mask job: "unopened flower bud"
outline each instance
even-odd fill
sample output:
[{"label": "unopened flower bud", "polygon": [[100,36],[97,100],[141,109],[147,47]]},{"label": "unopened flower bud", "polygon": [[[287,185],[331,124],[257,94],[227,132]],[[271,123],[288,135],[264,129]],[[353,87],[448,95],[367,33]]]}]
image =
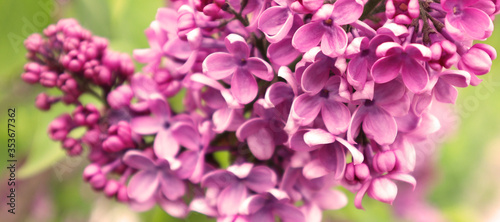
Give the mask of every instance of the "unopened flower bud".
[{"label": "unopened flower bud", "polygon": [[122,108],[120,107],[128,106],[133,97],[133,92],[130,86],[128,85],[123,85],[118,87],[109,93],[107,99],[108,103],[112,108],[117,109]]},{"label": "unopened flower bud", "polygon": [[46,87],[51,88],[55,86],[56,86],[58,76],[55,72],[51,71],[44,71],[46,72],[42,72],[40,76],[40,84]]},{"label": "unopened flower bud", "polygon": [[384,173],[389,172],[394,169],[396,163],[396,159],[395,155],[393,151],[389,150],[390,151],[385,151],[377,153],[374,157],[373,160],[373,168],[379,173]]},{"label": "unopened flower bud", "polygon": [[85,167],[85,168],[83,172],[83,179],[86,181],[88,181],[94,176],[101,173],[101,169],[99,165],[94,163],[93,163]]},{"label": "unopened flower bud", "polygon": [[118,191],[120,187],[119,183],[115,180],[109,180],[104,188],[104,192],[107,197],[111,197],[117,194]]},{"label": "unopened flower bud", "polygon": [[90,185],[95,189],[98,190],[104,189],[103,188],[106,186],[107,180],[104,174],[103,173],[99,173],[95,175],[89,180]]},{"label": "unopened flower bud", "polygon": [[63,114],[55,119],[49,124],[48,133],[50,138],[54,140],[61,140],[65,139],[67,135],[72,128],[72,120],[70,115],[68,114]]}]

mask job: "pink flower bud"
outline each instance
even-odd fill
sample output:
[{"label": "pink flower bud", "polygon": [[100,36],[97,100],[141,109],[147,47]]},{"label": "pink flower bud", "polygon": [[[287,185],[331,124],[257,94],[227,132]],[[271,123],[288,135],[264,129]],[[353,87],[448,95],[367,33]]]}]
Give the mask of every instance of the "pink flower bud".
[{"label": "pink flower bud", "polygon": [[40,76],[40,84],[46,87],[51,88],[55,86],[56,86],[56,84],[58,76],[55,72],[51,71],[44,71],[46,72],[42,72]]},{"label": "pink flower bud", "polygon": [[109,152],[117,152],[122,150],[127,147],[126,146],[121,139],[117,136],[110,136],[103,142],[102,147],[104,151]]},{"label": "pink flower bud", "polygon": [[109,180],[104,188],[104,192],[107,197],[111,197],[117,194],[118,191],[120,187],[119,183],[115,180]]},{"label": "pink flower bud", "polygon": [[93,163],[85,167],[85,168],[83,172],[83,178],[85,181],[89,181],[92,177],[98,174],[101,174],[101,169],[99,165],[94,163]]},{"label": "pink flower bud", "polygon": [[117,109],[122,108],[120,107],[128,106],[133,97],[133,92],[130,86],[128,85],[121,85],[114,90],[109,93],[107,99],[108,103],[112,108]]},{"label": "pink flower bud", "polygon": [[45,111],[50,109],[52,104],[56,101],[55,99],[50,97],[45,93],[41,93],[36,97],[35,101],[35,105],[38,109],[43,110]]},{"label": "pink flower bud", "polygon": [[28,51],[30,51],[34,52],[39,51],[39,50],[42,45],[44,40],[40,34],[36,33],[35,33],[31,35],[24,41],[24,45]]},{"label": "pink flower bud", "polygon": [[379,173],[384,173],[389,172],[394,169],[396,162],[396,158],[394,152],[389,150],[389,151],[380,152],[375,155],[373,159],[373,168]]},{"label": "pink flower bud", "polygon": [[117,200],[121,202],[128,202],[129,200],[128,194],[127,191],[127,187],[124,185],[120,185],[120,186],[117,193]]},{"label": "pink flower bud", "polygon": [[68,114],[63,114],[55,119],[49,124],[48,133],[50,138],[54,140],[61,140],[65,139],[67,135],[72,128],[72,120],[70,115]]},{"label": "pink flower bud", "polygon": [[107,180],[104,174],[100,173],[99,173],[95,175],[89,180],[90,185],[96,190],[100,190],[104,188],[106,186]]},{"label": "pink flower bud", "polygon": [[50,24],[52,25],[50,25],[46,28],[43,30],[44,35],[47,35],[45,36],[50,37],[56,34],[57,33],[57,29],[56,25]]}]

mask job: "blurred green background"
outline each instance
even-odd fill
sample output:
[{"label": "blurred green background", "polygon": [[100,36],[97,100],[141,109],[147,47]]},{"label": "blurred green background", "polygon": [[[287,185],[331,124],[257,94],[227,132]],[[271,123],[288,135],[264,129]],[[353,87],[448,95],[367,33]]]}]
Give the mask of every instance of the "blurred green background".
[{"label": "blurred green background", "polygon": [[[42,112],[34,108],[34,100],[37,94],[43,90],[40,86],[32,87],[21,81],[20,76],[25,62],[23,42],[28,35],[34,32],[40,32],[49,24],[56,22],[59,18],[74,17],[85,27],[95,34],[109,38],[111,47],[115,50],[130,53],[136,48],[148,48],[143,31],[154,18],[157,9],[165,4],[164,0],[139,1],[125,0],[38,0],[1,0],[0,5],[0,116],[0,141],[7,144],[7,108],[16,108],[16,159],[18,159],[16,178],[17,199],[15,216],[8,214],[6,205],[7,185],[7,145],[1,145],[0,156],[0,216],[2,221],[183,221],[171,218],[158,207],[151,211],[143,213],[135,213],[123,205],[107,199],[101,194],[93,192],[81,179],[81,172],[88,162],[83,158],[71,158],[66,156],[59,144],[52,141],[47,137],[46,130],[49,123],[52,119],[68,109],[61,105],[57,105],[49,112]],[[500,221],[500,62],[496,59],[491,73],[483,77],[484,81],[480,86],[461,89],[458,102],[453,113],[459,115],[457,119],[451,118],[447,126],[456,128],[430,158],[428,165],[433,165],[431,177],[422,179],[429,189],[413,195],[425,198],[431,208],[442,221]],[[353,205],[353,195],[347,192],[350,201],[347,207],[338,211],[327,212],[324,221],[407,221],[400,217],[396,217],[391,206],[377,202],[365,197],[364,202],[365,211],[355,209]],[[497,28],[487,43],[500,50],[500,32]],[[416,219],[422,211],[407,212],[406,217]],[[192,214],[187,221],[203,221],[202,217]],[[422,221],[428,221],[432,218],[424,216]],[[453,117],[448,113],[444,113],[443,117]]]}]

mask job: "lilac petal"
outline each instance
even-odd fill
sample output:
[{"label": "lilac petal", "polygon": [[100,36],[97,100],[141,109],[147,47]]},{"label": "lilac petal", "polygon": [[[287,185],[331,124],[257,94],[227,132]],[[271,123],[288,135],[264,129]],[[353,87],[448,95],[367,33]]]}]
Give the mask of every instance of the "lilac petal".
[{"label": "lilac petal", "polygon": [[467,87],[470,83],[471,76],[468,72],[461,70],[445,70],[439,74],[439,78],[443,80],[449,84],[459,87]]},{"label": "lilac petal", "polygon": [[140,116],[132,119],[130,125],[132,130],[136,133],[142,135],[148,135],[157,133],[162,127],[162,123],[156,118],[149,116]]},{"label": "lilac petal", "polygon": [[177,139],[175,140],[181,145],[189,149],[194,151],[198,151],[200,148],[199,134],[194,127],[190,124],[180,122],[182,123],[177,123],[173,125],[171,129],[173,137]]},{"label": "lilac petal", "polygon": [[267,160],[271,158],[274,152],[275,147],[274,136],[272,132],[267,128],[259,128],[261,129],[248,137],[247,138],[247,142],[250,149],[250,150],[255,157],[260,160]]},{"label": "lilac petal", "polygon": [[234,56],[236,60],[246,59],[249,57],[250,51],[248,45],[243,37],[237,34],[229,34],[225,39],[225,44],[228,51]]},{"label": "lilac petal", "polygon": [[277,185],[277,177],[274,171],[269,168],[265,166],[257,166],[253,168],[244,181],[245,185],[250,189],[258,193],[266,192],[267,191],[273,188]]},{"label": "lilac petal", "polygon": [[346,50],[348,41],[346,32],[341,27],[337,25],[333,25],[331,29],[327,29],[322,37],[321,44],[321,49],[324,54],[333,58],[342,55],[345,51]]},{"label": "lilac petal", "polygon": [[386,177],[392,179],[402,181],[410,184],[411,186],[412,184],[413,190],[414,190],[416,186],[417,181],[416,180],[414,177],[408,174],[402,173],[389,173],[391,174],[387,174]]},{"label": "lilac petal", "polygon": [[312,160],[304,166],[302,173],[306,179],[310,180],[322,177],[330,173],[330,172],[324,165],[320,159],[315,159],[313,160]]},{"label": "lilac petal", "polygon": [[261,30],[265,33],[267,38],[269,42],[273,43],[281,41],[285,37],[286,37],[293,24],[293,15],[288,7],[284,6],[274,6],[276,7],[271,7],[265,10],[260,16],[258,24],[260,30]]},{"label": "lilac petal", "polygon": [[127,165],[133,168],[137,169],[146,170],[150,170],[155,169],[155,165],[152,159],[141,152],[136,150],[129,150],[123,157],[123,162]]},{"label": "lilac petal", "polygon": [[374,94],[374,99],[373,99],[379,106],[382,105],[390,103],[395,103],[393,102],[398,101],[405,95],[406,91],[406,87],[399,81],[395,80],[383,84],[379,84],[375,85]]},{"label": "lilac petal", "polygon": [[306,222],[305,217],[301,211],[296,207],[292,205],[288,204],[276,204],[273,209],[273,212],[277,214],[281,219],[284,222]]},{"label": "lilac petal", "polygon": [[292,39],[292,45],[298,50],[302,52],[305,52],[310,49],[316,46],[317,46],[326,30],[325,29],[323,25],[319,22],[311,22],[300,27],[295,33]]},{"label": "lilac petal", "polygon": [[301,206],[301,209],[303,213],[305,216],[306,221],[311,222],[321,222],[322,220],[322,215],[323,213],[321,208],[316,204],[312,203],[308,203]]},{"label": "lilac petal", "polygon": [[320,8],[323,4],[324,3],[320,0],[303,0],[302,3],[305,8],[310,11],[314,11]]},{"label": "lilac petal", "polygon": [[176,200],[184,195],[186,191],[186,187],[183,181],[174,175],[165,172],[161,172],[160,177],[161,190],[164,195],[170,200]]},{"label": "lilac petal", "polygon": [[218,210],[221,215],[234,215],[238,213],[239,207],[243,203],[247,196],[248,191],[244,184],[238,182],[232,184],[224,189],[219,195],[217,200],[217,204]]},{"label": "lilac petal", "polygon": [[458,94],[458,90],[451,85],[439,79],[433,89],[434,95],[436,99],[437,100],[444,103],[449,103],[454,104],[457,98]]},{"label": "lilac petal", "polygon": [[384,177],[380,177],[373,180],[372,181],[370,186],[367,191],[368,195],[373,198],[377,200],[385,203],[392,204],[396,196],[398,190],[396,184],[390,180]]},{"label": "lilac petal", "polygon": [[172,24],[176,24],[178,15],[176,10],[169,8],[159,8],[157,11],[155,20],[158,21],[162,28],[169,33],[176,33],[177,31],[177,26]]},{"label": "lilac petal", "polygon": [[233,55],[227,53],[221,52],[216,52],[207,56],[203,63],[203,72],[209,76],[217,80],[225,78],[230,75],[234,73],[237,67],[236,62],[235,64]]},{"label": "lilac petal", "polygon": [[189,209],[185,202],[181,199],[173,201],[165,199],[166,198],[159,198],[158,204],[159,204],[161,208],[167,212],[170,215],[174,217],[180,218],[184,218],[188,215],[189,211]]},{"label": "lilac petal", "polygon": [[302,125],[306,125],[312,122],[320,112],[322,106],[321,105],[322,99],[318,96],[312,96],[308,93],[304,93],[296,98],[293,103],[292,105],[293,115],[294,113],[297,117],[302,119]]},{"label": "lilac petal", "polygon": [[301,82],[302,88],[305,92],[308,92],[312,94],[317,94],[325,85],[328,79],[329,79],[330,67],[323,62],[319,61],[317,61],[305,69],[303,74],[301,78]]},{"label": "lilac petal", "polygon": [[323,104],[321,111],[322,117],[326,127],[331,134],[337,135],[346,132],[348,128],[351,117],[351,114],[348,108],[343,103],[329,100],[326,100]]},{"label": "lilac petal", "polygon": [[358,191],[357,192],[355,196],[355,198],[354,203],[356,208],[361,209],[365,209],[362,206],[362,200],[368,189],[370,187],[371,181],[365,181]]},{"label": "lilac petal", "polygon": [[252,57],[247,59],[247,67],[248,71],[252,73],[254,75],[259,78],[267,81],[271,81],[274,77],[274,75],[271,67],[268,63],[261,59],[256,57]]},{"label": "lilac petal", "polygon": [[205,198],[195,198],[190,202],[189,209],[192,211],[198,212],[206,215],[212,217],[216,217],[218,213],[217,212],[208,202]]},{"label": "lilac petal", "polygon": [[321,209],[330,210],[336,210],[342,208],[347,205],[348,201],[348,200],[345,194],[337,190],[329,189],[324,189],[319,193],[315,195],[314,194],[313,201],[314,203],[318,204]]},{"label": "lilac petal", "polygon": [[355,144],[355,136],[357,136],[358,135],[360,131],[360,127],[365,118],[367,114],[367,110],[363,106],[359,106],[354,112],[351,119],[349,127],[347,133],[347,137],[349,142]]},{"label": "lilac petal", "polygon": [[234,174],[226,170],[216,170],[206,174],[202,179],[201,186],[204,187],[209,187],[224,188],[234,183],[238,182],[238,180]]},{"label": "lilac petal", "polygon": [[319,151],[319,159],[324,167],[326,168],[329,173],[332,173],[335,179],[340,179],[344,176],[344,172],[346,164],[346,159],[344,151],[345,150],[336,143],[334,144],[330,144],[326,145],[322,148]]},{"label": "lilac petal", "polygon": [[140,171],[134,175],[131,179],[128,185],[128,194],[130,198],[135,200],[139,202],[143,202],[151,198],[157,190],[159,184],[159,180],[158,176],[157,171]]},{"label": "lilac petal", "polygon": [[299,130],[294,134],[290,136],[289,140],[290,148],[296,151],[306,151],[306,152],[318,149],[320,146],[308,146],[304,140],[304,135],[309,131],[305,130]]},{"label": "lilac petal", "polygon": [[275,222],[275,218],[270,209],[263,209],[261,210],[256,212],[256,213],[249,215],[249,221],[247,222]]},{"label": "lilac petal", "polygon": [[462,10],[462,16],[451,16],[447,15],[446,20],[448,22],[455,27],[458,28],[474,39],[484,39],[490,36],[493,29],[493,24],[489,16],[484,12],[475,8],[469,7]]},{"label": "lilac petal", "polygon": [[363,129],[366,134],[371,136],[375,141],[381,145],[384,145],[393,143],[397,134],[397,125],[395,119],[386,111],[376,107],[374,107],[369,110],[363,122]]},{"label": "lilac petal", "polygon": [[180,169],[176,170],[176,173],[180,178],[185,179],[189,178],[192,174],[196,165],[198,160],[204,158],[200,158],[200,157],[196,151],[194,151],[188,150],[183,152],[179,155],[178,159],[181,163]]},{"label": "lilac petal", "polygon": [[300,54],[300,52],[295,49],[292,44],[292,38],[286,38],[278,42],[270,44],[270,45],[267,52],[270,59],[273,63],[284,66],[288,65],[294,61]]},{"label": "lilac petal", "polygon": [[259,130],[267,125],[265,121],[261,118],[254,118],[247,121],[240,126],[236,132],[236,135],[239,141],[243,141],[250,136],[258,132]]},{"label": "lilac petal", "polygon": [[370,70],[367,63],[366,59],[362,57],[355,57],[348,63],[347,74],[347,79],[350,84],[356,89],[362,89],[364,86],[367,79],[368,74]]},{"label": "lilac petal", "polygon": [[362,153],[355,147],[352,145],[347,141],[342,138],[337,138],[337,141],[346,147],[349,151],[350,152],[353,159],[353,163],[355,164],[359,164],[363,162],[364,161],[364,157]]},{"label": "lilac petal", "polygon": [[432,94],[422,93],[423,94],[418,94],[414,95],[413,100],[411,103],[413,110],[414,113],[419,116],[431,105],[432,99]]},{"label": "lilac petal", "polygon": [[268,201],[269,196],[270,196],[268,192],[266,192],[266,193],[249,196],[240,207],[240,213],[245,215],[254,214],[260,210],[265,208]]},{"label": "lilac petal", "polygon": [[171,115],[170,107],[168,103],[161,95],[157,94],[153,94],[149,96],[148,105],[150,110],[153,115],[157,117],[157,121],[162,122],[163,122],[169,119]]},{"label": "lilac petal", "polygon": [[287,83],[283,82],[276,82],[269,87],[266,92],[265,97],[266,102],[275,106],[289,99],[293,99],[294,97],[294,93],[291,87]]},{"label": "lilac petal", "polygon": [[339,25],[343,25],[355,22],[360,17],[363,12],[363,4],[357,1],[347,0],[339,0],[334,3],[334,8],[332,13],[332,17],[334,18],[335,23]]},{"label": "lilac petal", "polygon": [[176,156],[180,148],[178,143],[174,136],[172,135],[171,130],[167,130],[163,129],[158,132],[158,133],[155,138],[154,143],[154,150],[157,157],[165,159],[169,159]]},{"label": "lilac petal", "polygon": [[[400,99],[393,102],[394,103],[390,103],[380,104],[379,106],[392,115],[396,117],[401,116],[403,116],[407,114],[410,108],[411,102],[412,102],[409,97],[408,94],[404,94]],[[425,105],[425,103],[423,103],[419,105]],[[427,100],[421,100],[423,101],[421,102],[425,101]]]},{"label": "lilac petal", "polygon": [[237,68],[232,78],[231,83],[231,91],[234,96],[239,102],[243,104],[247,104],[251,102],[257,95],[258,91],[258,87],[257,83],[255,79],[247,70],[241,68]]},{"label": "lilac petal", "polygon": [[227,170],[232,173],[237,177],[240,179],[245,179],[250,173],[254,165],[253,163],[245,162],[244,163],[236,164],[234,164],[228,167]]},{"label": "lilac petal", "polygon": [[375,82],[378,83],[385,83],[390,81],[397,77],[400,73],[403,62],[399,57],[398,55],[394,55],[396,56],[391,56],[382,58],[376,61],[373,66],[371,70],[372,75]]},{"label": "lilac petal", "polygon": [[157,85],[155,81],[150,77],[145,75],[134,75],[131,80],[131,87],[136,97],[142,100],[147,100],[151,94],[158,92]]},{"label": "lilac petal", "polygon": [[308,132],[304,134],[304,139],[305,143],[309,146],[313,146],[317,145],[328,144],[335,142],[336,139],[335,136],[328,132],[322,129],[312,129],[308,131]]},{"label": "lilac petal", "polygon": [[376,49],[376,53],[377,57],[386,57],[396,55],[401,55],[401,52],[402,54],[404,50],[402,46],[399,44],[395,42],[389,41],[391,42],[384,42],[377,47]]},{"label": "lilac petal", "polygon": [[432,54],[430,49],[427,47],[423,45],[419,44],[410,44],[405,47],[405,51],[410,57],[414,59],[426,61],[430,60]]},{"label": "lilac petal", "polygon": [[411,91],[415,93],[419,93],[423,91],[427,85],[429,81],[429,77],[427,72],[423,66],[420,63],[413,59],[406,59],[401,71],[402,73],[402,77],[405,84],[408,88]]}]

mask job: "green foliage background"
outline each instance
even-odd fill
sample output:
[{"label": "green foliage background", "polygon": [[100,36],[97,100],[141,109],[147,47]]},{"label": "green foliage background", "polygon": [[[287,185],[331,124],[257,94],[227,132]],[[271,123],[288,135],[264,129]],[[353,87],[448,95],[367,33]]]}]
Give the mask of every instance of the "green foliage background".
[{"label": "green foliage background", "polygon": [[[7,147],[7,136],[6,129],[8,108],[16,108],[16,158],[20,161],[16,173],[17,204],[15,216],[8,214],[2,198],[0,217],[12,221],[88,221],[92,216],[93,208],[105,195],[95,193],[81,180],[81,173],[87,162],[84,158],[68,158],[58,144],[47,138],[46,129],[50,121],[61,113],[71,110],[61,105],[57,105],[49,112],[42,112],[36,109],[33,104],[36,95],[43,90],[40,86],[32,87],[22,82],[20,78],[23,68],[25,51],[22,42],[30,33],[42,31],[47,25],[56,22],[59,18],[74,17],[95,34],[109,38],[111,47],[115,50],[130,53],[136,48],[148,48],[143,31],[154,18],[157,9],[167,2],[158,0],[144,1],[122,0],[42,0],[38,1],[26,0],[2,0],[0,4],[0,102],[1,106],[0,113],[0,197],[6,196],[8,175],[6,169]],[[436,153],[437,161],[435,184],[428,197],[429,202],[439,210],[447,221],[482,221],[492,216],[500,206],[499,188],[500,184],[500,112],[500,90],[499,61],[495,60],[491,74],[484,76],[485,81],[480,86],[461,89],[456,108],[461,122],[456,131]],[[393,214],[390,206],[365,198],[364,203],[366,211],[356,210],[353,205],[353,195],[346,191],[351,202],[344,209],[326,213],[325,220],[355,221],[400,221]],[[159,208],[138,215],[139,221],[183,221],[171,218]],[[487,43],[500,50],[500,34],[498,27]],[[193,213],[186,221],[206,221],[203,216]],[[104,201],[107,207],[113,208],[121,204],[111,201]]]}]

